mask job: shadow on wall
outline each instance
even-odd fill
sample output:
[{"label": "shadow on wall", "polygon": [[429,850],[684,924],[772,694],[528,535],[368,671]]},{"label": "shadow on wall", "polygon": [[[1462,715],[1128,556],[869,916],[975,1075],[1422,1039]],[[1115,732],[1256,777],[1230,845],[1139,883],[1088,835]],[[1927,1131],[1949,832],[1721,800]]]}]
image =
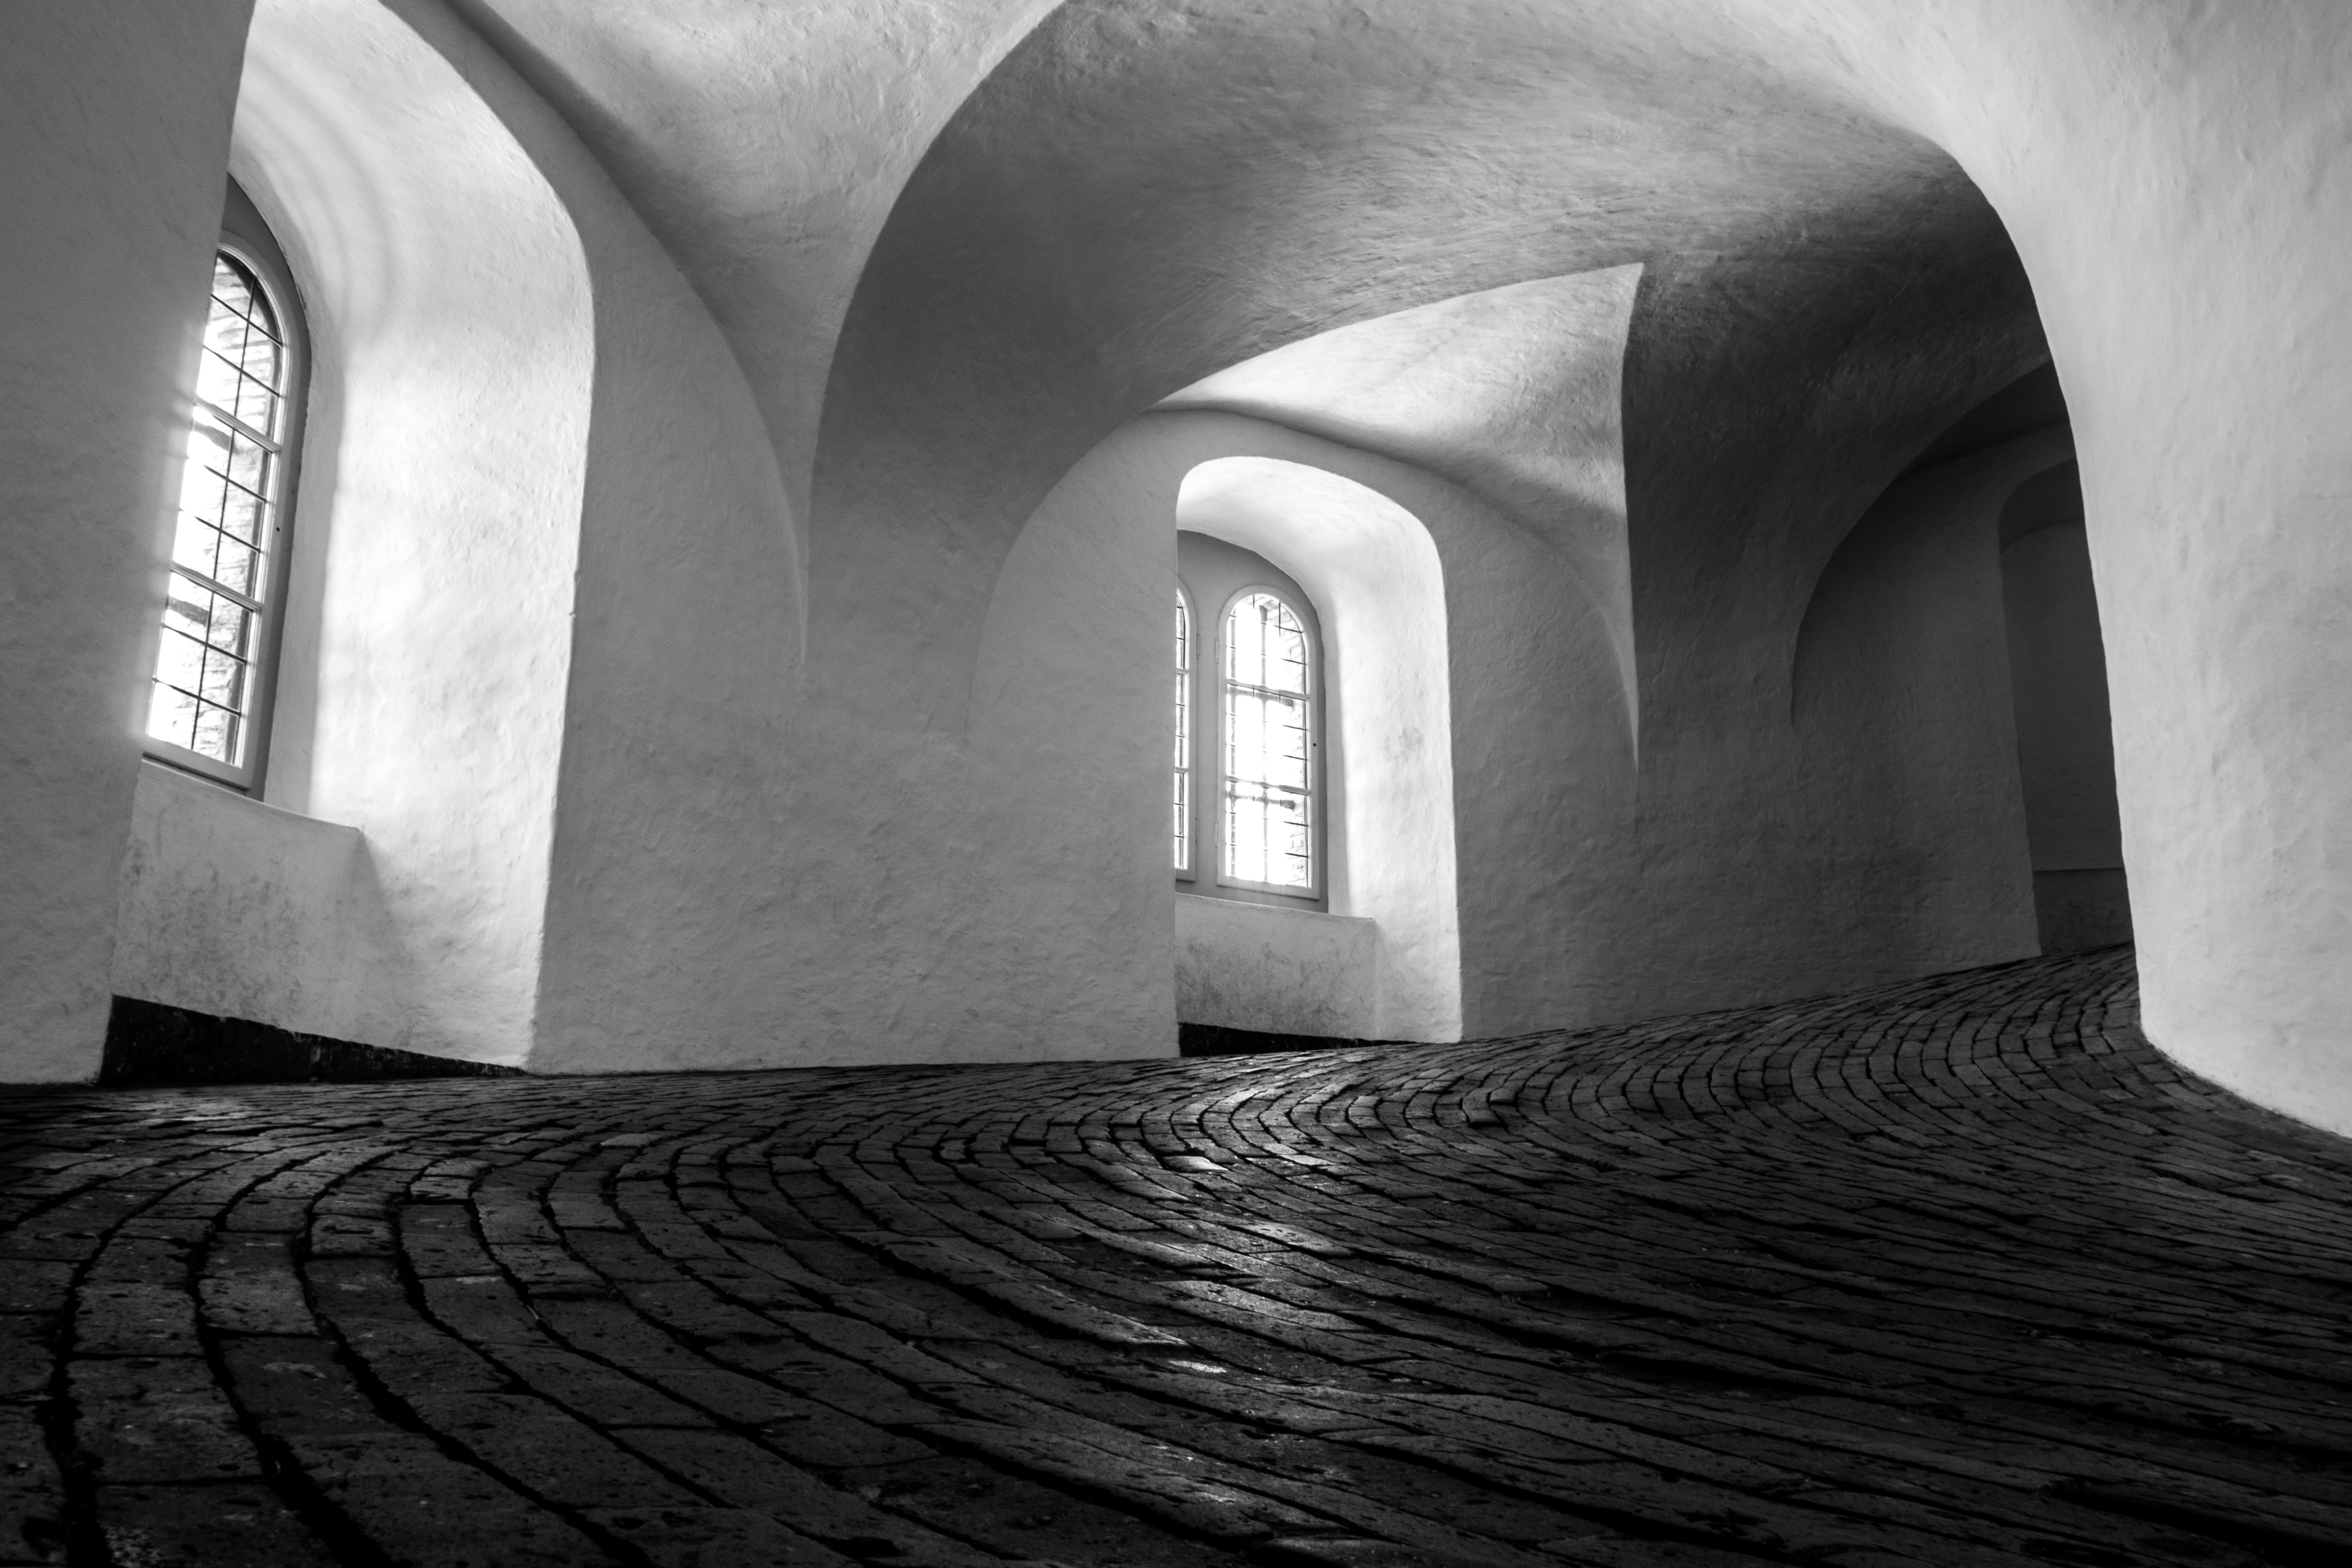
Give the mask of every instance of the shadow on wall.
[{"label": "shadow on wall", "polygon": [[1899,479],[1864,514],[1825,566],[1798,633],[1791,697],[1791,723],[1800,750],[1797,796],[1809,807],[1818,873],[1837,896],[1821,900],[1824,945],[1921,973],[2009,961],[2035,952],[2029,852],[2015,764],[1994,520],[2021,480],[2068,455],[2063,431],[2027,437]]},{"label": "shadow on wall", "polygon": [[2000,524],[2001,584],[2016,729],[2017,759],[2031,849],[2037,929],[2043,952],[2053,954],[2128,942],[2134,934],[2122,854],[2105,658],[2085,529],[2078,466],[2071,461],[2029,479],[2004,503]]},{"label": "shadow on wall", "polygon": [[1871,842],[1848,839],[1838,851],[1871,860],[1890,900],[1924,879],[1948,888],[1976,883],[1975,901],[2022,935],[2027,910],[2040,952],[2054,954],[2125,943],[2134,936],[2122,857],[2105,656],[2070,427],[2055,375],[2046,365],[1995,395],[1931,443],[1862,519],[1825,567],[1799,637],[1791,712],[1819,789],[1860,790],[1880,799],[1892,831]]}]

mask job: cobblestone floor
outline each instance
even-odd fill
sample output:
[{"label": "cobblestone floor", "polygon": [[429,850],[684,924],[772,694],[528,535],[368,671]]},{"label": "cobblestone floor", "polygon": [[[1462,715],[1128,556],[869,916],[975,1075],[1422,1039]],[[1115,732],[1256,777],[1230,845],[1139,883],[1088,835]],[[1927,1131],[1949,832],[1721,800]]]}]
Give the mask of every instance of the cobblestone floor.
[{"label": "cobblestone floor", "polygon": [[179,1563],[1140,1564],[1894,1564],[2352,1563],[2351,1148],[2186,1079],[2137,1037],[2127,953],[2017,965],[1802,1005],[1475,1046],[1147,1064],[35,1094],[0,1098],[0,1561]]}]

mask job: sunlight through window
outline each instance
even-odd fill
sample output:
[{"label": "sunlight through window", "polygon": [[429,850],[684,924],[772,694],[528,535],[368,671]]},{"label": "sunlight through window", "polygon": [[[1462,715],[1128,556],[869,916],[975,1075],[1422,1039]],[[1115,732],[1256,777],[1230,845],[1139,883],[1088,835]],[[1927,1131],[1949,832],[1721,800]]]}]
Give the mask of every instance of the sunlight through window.
[{"label": "sunlight through window", "polygon": [[1227,614],[1224,640],[1223,874],[1228,880],[1284,889],[1311,889],[1314,885],[1310,658],[1307,630],[1299,616],[1279,595],[1261,591],[1240,595]]},{"label": "sunlight through window", "polygon": [[225,252],[218,254],[180,498],[161,645],[152,689],[149,737],[233,768],[248,764],[247,733],[269,574],[269,552],[281,485],[288,354],[278,316],[252,270]]}]

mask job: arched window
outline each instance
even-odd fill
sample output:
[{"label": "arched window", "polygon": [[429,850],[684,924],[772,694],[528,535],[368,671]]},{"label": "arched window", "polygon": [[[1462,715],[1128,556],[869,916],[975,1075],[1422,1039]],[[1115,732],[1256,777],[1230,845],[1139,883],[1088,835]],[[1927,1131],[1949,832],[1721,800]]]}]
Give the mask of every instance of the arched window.
[{"label": "arched window", "polygon": [[1222,815],[1223,823],[1222,879],[1231,884],[1309,895],[1316,890],[1314,658],[1306,619],[1282,595],[1267,588],[1252,588],[1235,595],[1225,615],[1223,635]]},{"label": "arched window", "polygon": [[1174,743],[1173,757],[1173,866],[1179,876],[1191,879],[1194,872],[1192,770],[1192,689],[1194,637],[1191,607],[1181,586],[1175,595]]},{"label": "arched window", "polygon": [[1322,909],[1327,903],[1322,788],[1324,763],[1320,692],[1325,679],[1317,608],[1297,584],[1263,556],[1210,534],[1178,531],[1173,784],[1175,883],[1180,890],[1233,901]]},{"label": "arched window", "polygon": [[223,240],[216,257],[181,487],[162,633],[149,703],[148,750],[158,758],[248,790],[258,786],[265,747],[287,540],[286,519],[299,437],[301,334],[284,262],[243,194],[232,188]]}]

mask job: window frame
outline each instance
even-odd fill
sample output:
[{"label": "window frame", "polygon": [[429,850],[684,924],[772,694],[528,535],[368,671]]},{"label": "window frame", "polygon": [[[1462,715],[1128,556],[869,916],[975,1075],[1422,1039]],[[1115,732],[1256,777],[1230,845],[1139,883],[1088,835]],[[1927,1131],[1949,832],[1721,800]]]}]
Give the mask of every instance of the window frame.
[{"label": "window frame", "polygon": [[1192,597],[1180,578],[1176,586],[1177,609],[1181,618],[1181,657],[1175,673],[1181,726],[1172,752],[1182,760],[1175,765],[1176,784],[1182,791],[1181,803],[1171,800],[1171,815],[1179,816],[1183,860],[1173,868],[1178,881],[1198,885],[1202,837],[1200,830],[1198,784],[1200,771],[1197,754],[1200,734],[1197,672],[1200,665],[1200,622]]},{"label": "window frame", "polygon": [[[1325,667],[1317,616],[1291,593],[1268,582],[1246,582],[1228,595],[1217,617],[1213,653],[1216,673],[1214,777],[1218,786],[1215,798],[1214,883],[1219,887],[1318,905],[1328,901],[1328,881],[1323,728]],[[1230,703],[1227,644],[1234,609],[1244,600],[1261,595],[1280,602],[1300,624],[1306,652],[1306,712],[1307,841],[1310,878],[1307,885],[1261,882],[1228,875],[1227,793],[1230,776],[1225,770]]]},{"label": "window frame", "polygon": [[[310,337],[299,291],[275,237],[242,190],[230,183],[215,251],[243,267],[259,286],[278,322],[286,360],[280,395],[280,434],[275,438],[273,512],[262,542],[264,565],[247,670],[247,700],[239,718],[244,761],[231,764],[147,732],[143,719],[140,737],[145,757],[259,799],[265,784],[282,640],[296,500],[301,465],[310,366]],[[192,442],[197,400],[192,387],[185,395],[187,438]],[[147,675],[142,713],[152,702],[160,650]],[[161,564],[167,587],[178,568],[168,552]],[[244,423],[206,403],[215,414],[250,432]],[[211,294],[208,281],[205,310],[209,321]],[[157,637],[165,637],[158,615]]]}]

